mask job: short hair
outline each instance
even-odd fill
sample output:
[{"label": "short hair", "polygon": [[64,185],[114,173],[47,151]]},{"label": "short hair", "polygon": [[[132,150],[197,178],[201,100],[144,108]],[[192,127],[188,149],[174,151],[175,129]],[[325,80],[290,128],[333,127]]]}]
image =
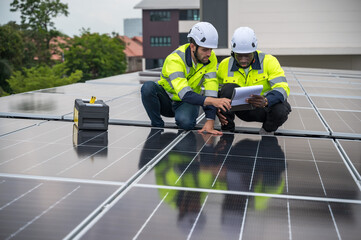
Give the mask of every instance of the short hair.
[{"label": "short hair", "polygon": [[189,37],[188,40],[191,44],[192,43],[196,46],[198,46],[194,39],[191,37]]}]

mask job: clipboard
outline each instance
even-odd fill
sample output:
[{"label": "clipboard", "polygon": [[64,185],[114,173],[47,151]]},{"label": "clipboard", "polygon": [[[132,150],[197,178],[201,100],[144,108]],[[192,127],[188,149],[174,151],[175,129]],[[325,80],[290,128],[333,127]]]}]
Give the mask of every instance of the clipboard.
[{"label": "clipboard", "polygon": [[231,109],[229,110],[234,111],[236,111],[251,110],[256,108],[250,104],[246,102],[246,99],[250,97],[250,95],[260,95],[263,89],[263,85],[254,85],[256,86],[240,87],[234,88],[232,96]]}]

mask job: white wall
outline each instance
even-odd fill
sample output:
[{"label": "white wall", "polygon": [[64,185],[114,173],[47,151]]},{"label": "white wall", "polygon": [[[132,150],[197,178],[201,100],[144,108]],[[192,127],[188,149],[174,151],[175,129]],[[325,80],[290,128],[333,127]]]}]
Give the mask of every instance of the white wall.
[{"label": "white wall", "polygon": [[[327,55],[331,54],[336,55],[340,54],[347,55],[361,55],[361,0],[251,0],[229,0],[228,5],[228,35],[229,42],[232,37],[234,30],[241,26],[248,26],[254,29],[258,39],[259,49],[268,53],[276,55]],[[230,50],[230,45],[228,49],[218,49],[216,53],[222,55],[228,55]]]},{"label": "white wall", "polygon": [[192,27],[194,25],[200,21],[179,21],[179,33],[188,33],[189,31]]}]

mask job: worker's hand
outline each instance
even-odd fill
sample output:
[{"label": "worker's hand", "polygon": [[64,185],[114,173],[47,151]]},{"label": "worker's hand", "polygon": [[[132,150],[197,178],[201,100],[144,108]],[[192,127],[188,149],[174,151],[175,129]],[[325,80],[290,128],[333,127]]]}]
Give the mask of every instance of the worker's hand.
[{"label": "worker's hand", "polygon": [[267,106],[268,105],[268,101],[267,100],[264,96],[258,95],[251,95],[251,97],[247,99],[246,98],[246,102],[251,104],[253,106],[258,108],[262,108]]},{"label": "worker's hand", "polygon": [[198,133],[202,134],[203,133],[208,133],[216,135],[223,135],[223,133],[214,129],[214,120],[207,120],[202,129],[197,131],[199,132]]},{"label": "worker's hand", "polygon": [[217,113],[217,115],[222,126],[225,125],[229,124],[228,123],[227,118],[222,114],[220,109],[218,109],[216,115]]},{"label": "worker's hand", "polygon": [[220,98],[206,97],[205,102],[204,100],[204,105],[213,105],[215,107],[222,109],[224,111],[226,111],[230,109],[231,107],[231,100],[227,98]]}]

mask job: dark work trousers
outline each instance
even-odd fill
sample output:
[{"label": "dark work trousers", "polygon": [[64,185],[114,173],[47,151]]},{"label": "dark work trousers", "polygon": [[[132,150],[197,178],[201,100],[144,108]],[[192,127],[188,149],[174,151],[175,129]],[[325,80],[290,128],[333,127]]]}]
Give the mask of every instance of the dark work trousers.
[{"label": "dark work trousers", "polygon": [[[227,118],[228,124],[224,126],[222,126],[222,130],[234,131],[235,125],[234,121],[235,115],[242,120],[248,122],[252,122],[254,121],[263,123],[262,127],[268,132],[276,131],[288,118],[289,113],[291,112],[291,107],[287,100],[282,103],[280,102],[269,107],[261,108],[256,108],[251,110],[235,111],[237,112],[228,111],[226,112],[222,111],[222,114]],[[219,98],[227,98],[232,99],[233,89],[240,86],[236,84],[230,83],[224,85],[219,93]]]}]

